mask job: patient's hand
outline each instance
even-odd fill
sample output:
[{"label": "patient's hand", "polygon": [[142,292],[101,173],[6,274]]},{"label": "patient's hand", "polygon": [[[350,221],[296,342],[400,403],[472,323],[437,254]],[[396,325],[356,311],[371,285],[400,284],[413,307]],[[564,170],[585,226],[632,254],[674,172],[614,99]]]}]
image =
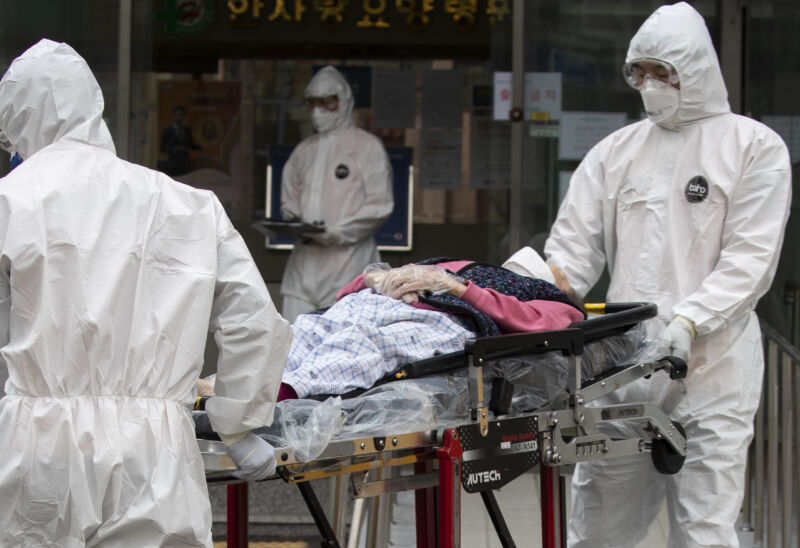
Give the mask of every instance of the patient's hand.
[{"label": "patient's hand", "polygon": [[450,293],[457,296],[461,296],[467,288],[459,280],[442,268],[434,265],[422,265],[411,264],[389,270],[374,270],[367,273],[364,279],[365,284],[376,292],[410,304],[418,302],[420,296],[425,293]]},{"label": "patient's hand", "polygon": [[379,287],[381,287],[383,280],[387,274],[390,270],[377,270],[370,270],[365,273],[363,279],[365,286],[370,288],[377,292]]},{"label": "patient's hand", "polygon": [[209,397],[215,395],[214,391],[215,381],[211,380],[201,379],[196,379],[195,385],[198,395],[202,397]]}]

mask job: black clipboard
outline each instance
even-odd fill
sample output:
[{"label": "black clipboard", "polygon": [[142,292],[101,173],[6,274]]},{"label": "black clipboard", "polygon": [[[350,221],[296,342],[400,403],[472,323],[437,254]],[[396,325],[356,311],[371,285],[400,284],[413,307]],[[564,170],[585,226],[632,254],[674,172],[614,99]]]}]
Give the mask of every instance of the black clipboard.
[{"label": "black clipboard", "polygon": [[324,225],[312,224],[301,221],[287,221],[278,219],[266,218],[255,222],[252,226],[267,237],[283,236],[284,237],[296,238],[305,233],[317,233],[324,232]]}]

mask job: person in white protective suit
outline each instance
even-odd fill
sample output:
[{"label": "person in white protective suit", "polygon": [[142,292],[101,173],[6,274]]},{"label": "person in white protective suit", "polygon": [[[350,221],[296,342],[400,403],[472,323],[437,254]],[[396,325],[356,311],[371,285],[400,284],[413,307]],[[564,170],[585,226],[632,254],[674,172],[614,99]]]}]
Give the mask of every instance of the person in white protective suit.
[{"label": "person in white protective suit", "polygon": [[386,152],[379,138],[354,126],[352,111],[354,99],[350,86],[341,73],[331,66],[325,66],[314,75],[305,89],[304,96],[316,133],[303,140],[294,150],[283,170],[281,186],[281,215],[286,220],[300,220],[311,223],[324,223],[324,232],[306,234],[297,241],[285,269],[281,290],[283,296],[282,313],[286,319],[293,322],[298,315],[332,305],[338,290],[358,275],[367,265],[380,261],[374,235],[393,211],[392,173]]},{"label": "person in white protective suit", "polygon": [[573,288],[582,296],[596,283],[606,264],[611,275],[607,301],[654,301],[672,339],[672,354],[688,361],[687,394],[683,397],[666,375],[655,375],[615,392],[603,403],[654,402],[685,427],[689,453],[681,471],[673,476],[660,475],[645,456],[579,464],[573,479],[573,509],[568,542],[573,547],[632,547],[643,539],[666,497],[670,523],[669,547],[738,547],[734,526],[743,498],[746,452],[752,436],[752,420],[760,398],[763,364],[760,329],[753,307],[769,287],[775,272],[791,199],[789,154],[782,140],[764,124],[731,113],[718,60],[702,16],[684,2],[657,9],[644,23],[630,42],[624,69],[626,80],[640,92],[648,117],[611,134],[591,149],[575,172],[544,249],[550,265],[563,272]]},{"label": "person in white protective suit", "polygon": [[69,46],[43,39],[15,60],[0,81],[0,128],[7,142],[25,161],[0,181],[0,344],[9,375],[0,407],[0,546],[118,547],[149,546],[190,547],[211,545],[211,516],[204,471],[189,410],[194,400],[193,385],[201,370],[207,332],[211,330],[220,349],[216,397],[207,404],[208,415],[246,479],[260,479],[274,471],[274,449],[248,430],[270,423],[291,335],[290,326],[276,311],[248,250],[213,193],[187,187],[160,173],[120,160],[102,116],[104,105],[101,90],[85,61]]}]

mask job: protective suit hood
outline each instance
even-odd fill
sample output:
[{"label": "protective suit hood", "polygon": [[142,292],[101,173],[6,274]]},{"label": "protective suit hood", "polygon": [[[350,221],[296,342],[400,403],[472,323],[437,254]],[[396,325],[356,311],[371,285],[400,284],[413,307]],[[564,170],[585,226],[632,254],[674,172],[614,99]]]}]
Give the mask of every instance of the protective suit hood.
[{"label": "protective suit hood", "polygon": [[14,60],[0,82],[0,129],[13,149],[26,159],[47,146],[63,139],[74,140],[104,148],[115,153],[115,148],[109,131],[102,117],[104,102],[100,87],[84,59],[69,45],[43,39]]},{"label": "protective suit hood", "polygon": [[345,127],[352,127],[354,124],[352,113],[354,104],[354,97],[350,86],[346,79],[337,69],[329,65],[323,68],[316,73],[309,82],[304,93],[304,97],[322,97],[332,95],[336,95],[339,100],[339,106],[336,112],[336,120],[331,131]]},{"label": "protective suit hood", "polygon": [[657,125],[668,129],[677,130],[682,126],[697,120],[724,113],[730,112],[727,93],[716,53],[703,17],[689,4],[681,2],[677,4],[660,7],[645,21],[632,39],[626,57],[626,63],[641,58],[652,58],[670,63],[678,73],[680,80],[680,100],[678,110],[673,116]]}]

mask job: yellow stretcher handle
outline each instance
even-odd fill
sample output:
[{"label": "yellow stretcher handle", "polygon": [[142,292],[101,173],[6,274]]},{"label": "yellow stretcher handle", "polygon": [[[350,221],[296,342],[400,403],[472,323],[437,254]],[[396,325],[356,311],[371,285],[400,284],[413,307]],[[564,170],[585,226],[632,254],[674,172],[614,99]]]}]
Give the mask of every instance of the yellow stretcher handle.
[{"label": "yellow stretcher handle", "polygon": [[584,306],[587,313],[591,313],[604,314],[606,313],[606,303],[584,303]]}]

